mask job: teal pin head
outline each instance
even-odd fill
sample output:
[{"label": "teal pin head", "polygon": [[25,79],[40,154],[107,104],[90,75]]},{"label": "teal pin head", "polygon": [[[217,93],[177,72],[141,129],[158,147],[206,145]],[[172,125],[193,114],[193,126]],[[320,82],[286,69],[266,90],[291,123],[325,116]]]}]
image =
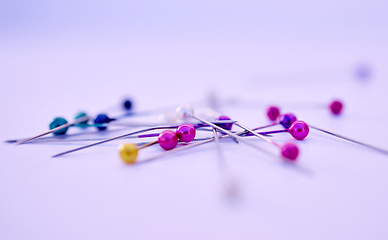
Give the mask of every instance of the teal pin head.
[{"label": "teal pin head", "polygon": [[[49,127],[50,129],[51,130],[66,124],[68,123],[66,119],[62,117],[57,117],[50,123]],[[64,135],[68,131],[68,127],[64,128],[63,128],[57,131],[53,132],[54,135]]]},{"label": "teal pin head", "polygon": [[[89,116],[84,112],[80,112],[75,115],[75,120],[77,120],[81,118]],[[88,119],[85,119],[87,120],[78,123],[77,125],[81,127],[87,127],[88,125]]]}]

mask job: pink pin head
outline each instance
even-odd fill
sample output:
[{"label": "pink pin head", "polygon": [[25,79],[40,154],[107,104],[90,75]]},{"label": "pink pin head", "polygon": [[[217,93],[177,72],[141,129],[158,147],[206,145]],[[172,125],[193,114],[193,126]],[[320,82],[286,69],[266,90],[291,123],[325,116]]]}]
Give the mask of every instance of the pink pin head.
[{"label": "pink pin head", "polygon": [[275,121],[279,116],[280,115],[280,111],[279,107],[275,106],[269,106],[266,111],[268,117],[271,121]]},{"label": "pink pin head", "polygon": [[293,143],[290,142],[285,144],[281,147],[281,153],[284,158],[290,161],[296,161],[297,158],[299,153],[298,147]]},{"label": "pink pin head", "polygon": [[190,142],[194,139],[196,134],[196,130],[193,125],[189,124],[183,124],[178,127],[176,132],[176,136],[179,141],[186,142]]},{"label": "pink pin head", "polygon": [[[216,124],[216,125],[226,130],[231,130],[232,128],[233,123],[220,123]],[[217,118],[216,121],[228,120],[232,120],[229,117],[225,116],[221,116]]]},{"label": "pink pin head", "polygon": [[173,131],[169,130],[166,130],[159,134],[158,138],[158,142],[161,147],[165,150],[170,150],[176,147],[178,142],[178,139],[176,135]]},{"label": "pink pin head", "polygon": [[295,115],[291,113],[287,113],[282,115],[279,117],[279,122],[283,127],[287,129],[290,128],[290,127],[297,119]]},{"label": "pink pin head", "polygon": [[342,102],[338,100],[335,100],[330,103],[329,107],[331,111],[334,115],[338,115],[341,114],[343,108],[343,104]]},{"label": "pink pin head", "polygon": [[309,133],[309,128],[308,124],[307,124],[303,121],[298,120],[293,123],[288,130],[288,131],[294,138],[298,140],[302,140],[306,138]]}]

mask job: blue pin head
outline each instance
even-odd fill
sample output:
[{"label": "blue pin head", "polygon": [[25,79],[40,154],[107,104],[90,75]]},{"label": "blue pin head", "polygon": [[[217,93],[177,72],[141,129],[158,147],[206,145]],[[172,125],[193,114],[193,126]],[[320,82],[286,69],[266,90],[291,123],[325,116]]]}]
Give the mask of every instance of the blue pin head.
[{"label": "blue pin head", "polygon": [[[61,117],[57,117],[51,122],[49,126],[50,130],[61,126],[68,123],[66,119]],[[64,135],[68,131],[68,127],[64,128],[63,128],[52,133],[55,135]]]},{"label": "blue pin head", "polygon": [[128,111],[130,111],[132,108],[133,104],[131,100],[129,99],[125,99],[123,102],[123,108]]},{"label": "blue pin head", "polygon": [[[107,116],[108,115],[101,113],[103,114],[98,114],[94,120],[94,124],[100,125],[101,124],[106,124],[113,120]],[[107,127],[105,126],[98,126],[96,127],[100,130],[106,130]]]}]

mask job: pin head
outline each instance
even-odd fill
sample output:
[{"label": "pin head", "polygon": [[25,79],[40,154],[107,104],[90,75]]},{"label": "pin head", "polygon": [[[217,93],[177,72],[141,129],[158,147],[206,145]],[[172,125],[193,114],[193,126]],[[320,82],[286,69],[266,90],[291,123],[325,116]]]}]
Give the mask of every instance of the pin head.
[{"label": "pin head", "polygon": [[357,79],[364,80],[368,80],[372,75],[372,70],[368,64],[364,63],[360,65],[356,68],[356,75]]},{"label": "pin head", "polygon": [[[103,114],[98,114],[94,120],[94,123],[97,124],[105,124],[110,122],[111,120],[107,115],[102,113]],[[100,130],[106,130],[107,127],[105,126],[98,126],[96,127]]]},{"label": "pin head", "polygon": [[294,138],[298,140],[302,140],[306,138],[309,133],[309,129],[308,124],[307,124],[303,121],[298,120],[293,123],[288,130],[288,131]]},{"label": "pin head", "polygon": [[290,161],[296,161],[296,159],[298,156],[299,152],[298,148],[294,143],[290,142],[285,144],[281,147],[281,153],[284,158]]},{"label": "pin head", "polygon": [[279,123],[285,128],[290,128],[291,124],[297,120],[296,116],[294,114],[290,113],[286,113],[286,114],[281,115],[279,119]]},{"label": "pin head", "polygon": [[192,108],[188,105],[183,105],[185,106],[181,106],[176,109],[177,117],[179,119],[185,121],[189,119],[193,116],[194,112]]},{"label": "pin head", "polygon": [[[84,112],[80,112],[75,115],[75,120],[76,120],[80,118],[86,117],[88,115]],[[83,126],[87,125],[88,121],[89,120],[86,120],[78,123],[79,126]]]},{"label": "pin head", "polygon": [[275,121],[279,116],[280,115],[280,111],[279,107],[275,106],[269,106],[266,111],[268,117],[271,121]]},{"label": "pin head", "polygon": [[[61,126],[68,123],[66,119],[61,117],[56,117],[50,124],[49,126],[50,130]],[[55,135],[64,135],[68,131],[68,127],[61,129],[54,132],[52,133]]]},{"label": "pin head", "polygon": [[186,142],[190,142],[195,138],[196,132],[196,131],[193,125],[189,124],[181,124],[177,129],[176,133],[176,137],[177,137],[179,141]]},{"label": "pin head", "polygon": [[176,135],[173,131],[169,130],[166,130],[159,134],[158,138],[158,142],[161,147],[165,150],[170,150],[176,147],[178,142],[178,139]]},{"label": "pin head", "polygon": [[[214,124],[226,130],[231,130],[233,125],[233,123],[217,123],[219,124]],[[228,120],[232,120],[229,117],[225,116],[220,116],[215,120],[217,121]]]},{"label": "pin head", "polygon": [[132,109],[132,105],[133,105],[131,100],[129,99],[125,99],[123,102],[123,108],[128,111]]},{"label": "pin head", "polygon": [[128,144],[124,144],[120,145],[119,150],[120,156],[123,161],[127,164],[134,164],[136,161],[138,150],[135,144],[129,143]]},{"label": "pin head", "polygon": [[341,114],[343,108],[343,104],[342,102],[338,100],[335,100],[330,103],[329,107],[331,111],[334,115],[338,115]]}]

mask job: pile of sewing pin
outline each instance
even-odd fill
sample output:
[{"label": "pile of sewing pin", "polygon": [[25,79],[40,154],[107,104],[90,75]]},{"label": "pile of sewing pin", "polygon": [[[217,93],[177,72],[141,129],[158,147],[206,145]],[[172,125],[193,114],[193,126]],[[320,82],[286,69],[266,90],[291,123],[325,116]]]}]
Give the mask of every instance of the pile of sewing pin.
[{"label": "pile of sewing pin", "polygon": [[[241,142],[259,151],[266,151],[266,146],[262,146],[262,142],[256,142],[248,141],[247,137],[257,137],[279,149],[280,153],[280,158],[289,163],[295,163],[299,154],[299,149],[295,141],[289,141],[281,145],[269,137],[275,134],[288,133],[295,140],[302,141],[307,137],[311,128],[338,138],[352,142],[388,155],[388,151],[322,129],[300,120],[292,113],[281,114],[280,108],[274,105],[267,107],[265,114],[272,123],[254,128],[248,128],[236,119],[232,119],[213,110],[206,106],[195,110],[188,105],[178,107],[173,113],[170,112],[162,122],[152,123],[129,123],[122,120],[131,119],[136,116],[152,115],[159,111],[151,111],[135,112],[131,111],[133,103],[129,100],[125,100],[122,105],[126,112],[113,118],[101,112],[93,119],[83,112],[76,114],[74,122],[68,122],[64,117],[56,117],[49,125],[50,130],[31,138],[6,141],[19,145],[33,142],[62,141],[66,140],[63,136],[67,135],[69,128],[96,128],[97,132],[108,132],[112,126],[118,126],[127,129],[143,127],[139,130],[133,131],[126,130],[125,134],[112,137],[101,136],[100,138],[86,139],[80,139],[81,134],[77,134],[75,139],[68,139],[70,141],[80,140],[87,141],[94,141],[93,143],[76,148],[52,156],[58,157],[102,144],[120,139],[134,138],[141,139],[157,138],[157,140],[140,143],[128,143],[119,145],[119,154],[124,163],[129,164],[145,163],[186,149],[205,144],[215,142],[219,154],[222,175],[229,176],[229,171],[225,166],[221,151],[220,142],[224,139],[232,139],[237,143]],[[157,144],[167,152],[138,160],[138,151]],[[343,108],[343,102],[336,100],[329,103],[328,108],[333,115],[341,115]],[[277,125],[282,129],[267,131],[263,130]],[[52,133],[53,137],[41,138]],[[232,131],[233,126],[240,129]],[[207,137],[197,137],[203,134]]]},{"label": "pile of sewing pin", "polygon": [[[251,136],[260,138],[280,149],[281,156],[286,160],[292,162],[296,160],[299,154],[299,150],[296,144],[292,142],[288,142],[282,145],[269,138],[270,135],[281,133],[288,133],[295,139],[300,141],[305,139],[308,136],[310,128],[365,146],[387,154],[387,151],[322,129],[308,124],[300,120],[292,113],[281,114],[278,106],[269,106],[266,110],[266,114],[268,118],[272,123],[251,129],[243,125],[237,120],[233,120],[208,108],[197,115],[189,105],[176,108],[176,117],[184,124],[176,125],[166,125],[169,121],[153,125],[144,123],[147,128],[131,132],[110,138],[88,139],[86,140],[100,140],[88,145],[87,145],[54,155],[53,157],[57,157],[118,139],[133,137],[145,139],[154,137],[158,137],[156,141],[152,141],[144,144],[138,145],[131,143],[124,144],[120,146],[120,156],[125,163],[132,164],[137,163],[138,150],[157,144],[163,149],[170,152],[180,151],[192,147],[215,141],[219,144],[219,139],[227,138],[231,138],[237,142],[243,142],[252,147],[261,151],[263,150],[258,145],[246,140],[245,138]],[[91,123],[90,117],[86,113],[82,112],[76,114],[74,122],[69,123],[64,117],[57,117],[49,124],[50,130],[41,134],[30,138],[17,140],[8,140],[9,143],[24,144],[38,139],[51,133],[56,137],[65,135],[70,127],[86,128],[95,127],[99,131],[108,131],[108,126],[113,125],[123,119],[141,115],[150,115],[155,113],[155,111],[134,112],[131,111],[133,105],[131,100],[127,99],[122,104],[125,113],[113,118],[104,113],[98,114]],[[343,103],[338,100],[334,100],[328,105],[330,112],[334,115],[340,115],[343,109]],[[212,132],[212,136],[205,138],[196,139],[197,131],[203,131]],[[142,122],[135,124],[119,124],[119,126],[128,128],[141,126]],[[277,125],[282,126],[281,130],[263,131],[263,129]],[[232,126],[240,127],[241,131],[232,131]],[[183,147],[176,148],[179,142],[186,143]],[[157,133],[146,133],[155,130],[162,131]],[[170,112],[170,123],[173,118]],[[143,161],[151,160],[150,158]]]}]

